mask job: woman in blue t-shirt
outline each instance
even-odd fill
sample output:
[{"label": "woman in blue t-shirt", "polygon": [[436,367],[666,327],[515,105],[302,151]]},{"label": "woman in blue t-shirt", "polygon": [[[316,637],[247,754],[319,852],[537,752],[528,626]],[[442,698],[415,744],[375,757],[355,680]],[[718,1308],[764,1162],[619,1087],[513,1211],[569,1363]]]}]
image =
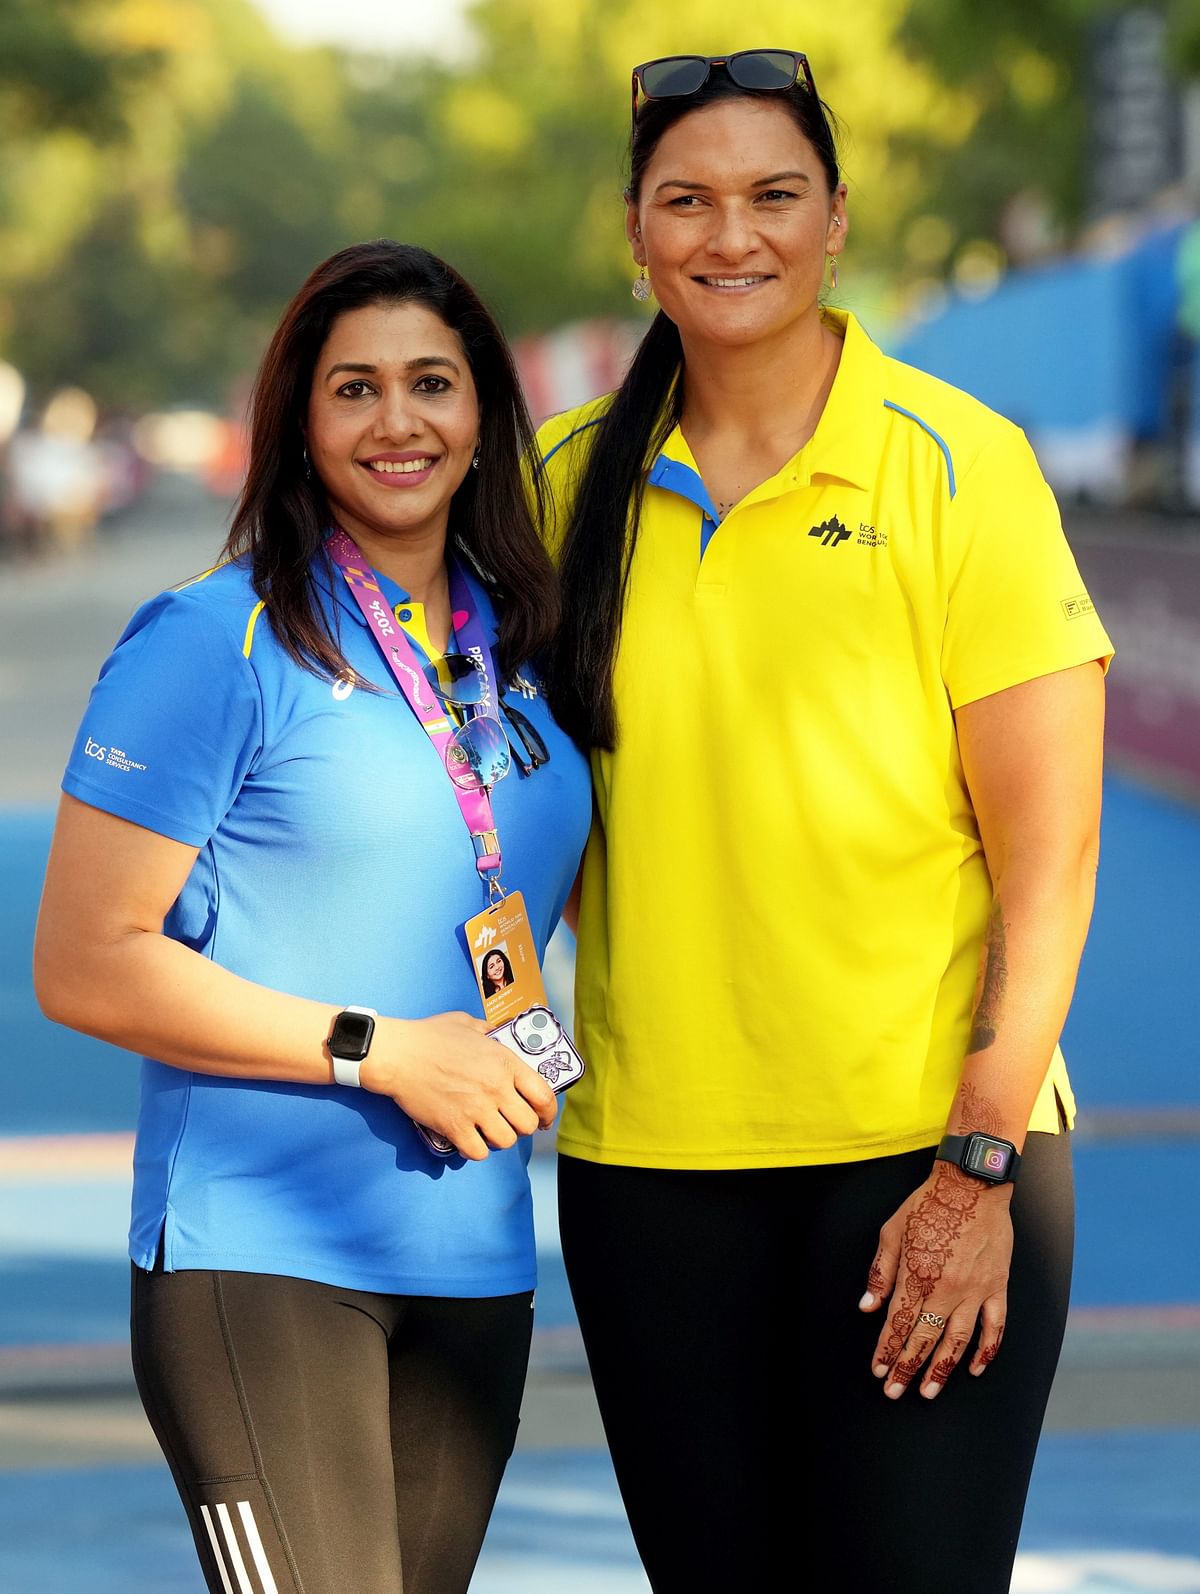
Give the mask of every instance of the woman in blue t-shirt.
[{"label": "woman in blue t-shirt", "polygon": [[[255,392],[248,477],[220,566],[140,608],[100,674],[67,769],[36,944],[37,995],[49,1017],[144,1055],[131,1232],[134,1364],[140,1391],[187,1510],[209,1589],[286,1594],[447,1594],[467,1587],[515,1431],[529,1345],[535,1267],[527,1167],[532,1133],[555,1117],[546,1081],[487,1036],[466,925],[504,888],[521,891],[531,944],[541,956],[573,881],[591,815],[587,765],[548,713],[535,665],[557,622],[557,593],[519,466],[532,437],[509,349],[470,286],[427,251],[384,241],[347,248],[316,268],[288,308],[265,355]],[[460,1155],[434,1156],[415,1124],[445,1135]],[[518,726],[539,743],[536,759],[516,740]]]}]

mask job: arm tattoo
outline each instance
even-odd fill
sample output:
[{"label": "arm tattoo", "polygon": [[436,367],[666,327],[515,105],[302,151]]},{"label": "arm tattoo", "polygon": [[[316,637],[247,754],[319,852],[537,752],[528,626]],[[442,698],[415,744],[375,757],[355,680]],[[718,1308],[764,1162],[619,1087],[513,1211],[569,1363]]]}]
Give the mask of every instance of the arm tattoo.
[{"label": "arm tattoo", "polygon": [[967,1050],[971,1054],[987,1050],[996,1040],[999,1012],[1006,989],[1008,977],[1005,922],[1000,901],[995,899],[985,935],[976,1003],[971,1034]]},{"label": "arm tattoo", "polygon": [[[952,1164],[937,1161],[929,1189],[906,1220],[901,1263],[905,1273],[903,1293],[892,1316],[888,1341],[879,1359],[894,1369],[926,1299],[935,1291],[962,1230],[975,1216],[977,1204],[987,1186]],[[999,1133],[1001,1122],[1000,1112],[968,1083],[964,1083],[959,1092],[959,1132]]]}]

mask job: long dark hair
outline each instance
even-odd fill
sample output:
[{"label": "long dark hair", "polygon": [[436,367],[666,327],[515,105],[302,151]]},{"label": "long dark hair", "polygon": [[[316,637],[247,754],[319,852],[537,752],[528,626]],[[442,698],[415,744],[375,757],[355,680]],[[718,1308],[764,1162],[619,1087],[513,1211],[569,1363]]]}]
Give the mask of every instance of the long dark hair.
[{"label": "long dark hair", "polygon": [[[648,468],[680,416],[683,396],[681,339],[675,324],[659,310],[639,347],[627,374],[600,423],[592,430],[590,454],[574,503],[559,565],[564,619],[550,657],[547,685],[559,720],[581,745],[614,749],[618,731],[613,693],[613,669]],[[741,89],[722,68],[714,67],[705,86],[693,96],[645,101],[638,112],[631,140],[628,197],[637,202],[644,173],[664,133],[680,119],[720,100],[732,98],[766,99],[784,106],[820,157],[832,195],[839,182],[838,159],[828,110],[804,87],[769,92]]]},{"label": "long dark hair", "polygon": [[470,470],[451,500],[447,540],[488,586],[499,607],[498,664],[502,678],[549,645],[559,614],[558,582],[538,531],[542,501],[536,482],[531,509],[523,463],[533,445],[533,433],[512,355],[498,327],[470,285],[440,258],[417,246],[381,240],[345,248],[317,266],[289,304],[264,356],[252,397],[249,469],[224,550],[229,558],[248,558],[253,584],[281,644],[298,664],[322,676],[350,673],[335,628],[331,630],[313,578],[313,561],[322,560],[331,579],[334,569],[323,549],[331,514],[321,481],[306,468],[303,429],[315,363],[338,316],[372,304],[419,303],[434,312],[461,340],[476,388],[481,416],[479,470]]}]

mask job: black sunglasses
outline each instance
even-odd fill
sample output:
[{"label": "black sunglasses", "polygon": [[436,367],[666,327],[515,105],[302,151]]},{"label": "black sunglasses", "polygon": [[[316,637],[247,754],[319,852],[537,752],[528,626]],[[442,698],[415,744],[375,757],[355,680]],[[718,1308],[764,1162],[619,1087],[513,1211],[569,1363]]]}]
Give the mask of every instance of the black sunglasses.
[{"label": "black sunglasses", "polygon": [[[528,776],[550,760],[550,754],[541,735],[528,717],[503,697],[500,701],[501,713],[508,722],[506,733],[511,750],[523,775]],[[520,756],[523,749],[525,757]]]},{"label": "black sunglasses", "polygon": [[658,58],[634,67],[632,75],[632,115],[636,127],[639,89],[646,100],[686,97],[697,93],[707,81],[714,66],[723,67],[732,81],[740,88],[764,91],[784,91],[794,86],[801,77],[807,90],[817,99],[816,87],[807,58],[803,53],[783,50],[744,50],[725,57],[709,57],[692,55]]}]

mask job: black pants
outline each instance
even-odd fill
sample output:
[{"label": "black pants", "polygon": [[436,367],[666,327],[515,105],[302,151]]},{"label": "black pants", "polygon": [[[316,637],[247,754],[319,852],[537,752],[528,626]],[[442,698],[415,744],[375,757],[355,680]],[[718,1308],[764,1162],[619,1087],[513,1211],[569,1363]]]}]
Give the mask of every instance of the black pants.
[{"label": "black pants", "polygon": [[530,1293],[482,1300],[376,1295],[285,1277],[232,1272],[148,1272],[133,1269],[132,1333],[134,1368],[141,1399],[180,1490],[211,1594],[460,1594],[467,1589],[516,1431],[533,1321]]},{"label": "black pants", "polygon": [[1012,1207],[1015,1238],[1007,1326],[1001,1355],[978,1379],[968,1376],[965,1359],[934,1402],[921,1398],[915,1382],[898,1402],[887,1400],[870,1367],[882,1316],[857,1311],[882,1224],[929,1175],[931,1150],[839,1166],[723,1172],[640,1170],[559,1157],[560,1214],[565,1258],[604,1423],[632,1531],[655,1594],[747,1594],[751,1590],[849,1594],[1007,1594],[1028,1482],[1065,1323],[1074,1237],[1069,1135],[1030,1134]]}]

